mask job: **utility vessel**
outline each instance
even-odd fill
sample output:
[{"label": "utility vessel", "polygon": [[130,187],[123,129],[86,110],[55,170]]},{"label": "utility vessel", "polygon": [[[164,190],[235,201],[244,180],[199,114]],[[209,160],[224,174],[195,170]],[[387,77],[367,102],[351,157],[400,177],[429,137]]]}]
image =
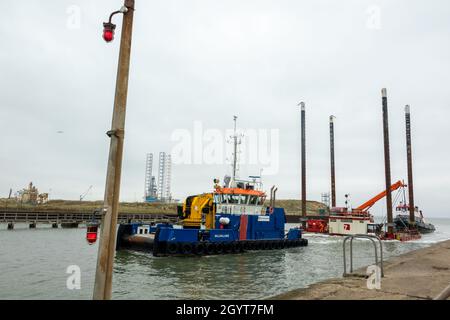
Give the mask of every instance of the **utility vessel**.
[{"label": "utility vessel", "polygon": [[236,116],[235,119],[233,175],[225,177],[222,185],[218,179],[214,179],[214,187],[212,192],[189,196],[179,208],[178,213],[181,224],[168,224],[148,225],[140,223],[121,224],[118,231],[117,248],[129,248],[151,250],[155,256],[174,255],[204,255],[243,252],[247,250],[258,250],[281,249],[308,245],[308,241],[302,237],[302,228],[296,227],[285,230],[286,218],[284,209],[275,206],[272,197],[269,205],[265,205],[266,194],[262,189],[261,176],[253,176],[246,180],[236,179],[238,137],[236,133]]},{"label": "utility vessel", "polygon": [[[331,235],[346,235],[369,234],[381,235],[383,224],[375,223],[373,215],[369,213],[370,208],[386,196],[386,190],[385,190],[373,197],[354,209],[350,209],[346,207],[331,207],[329,216],[323,219],[316,219],[308,220],[307,223],[306,231],[317,233],[327,233]],[[390,187],[391,192],[396,190],[405,185],[401,181],[398,181]]]},{"label": "utility vessel", "polygon": [[398,213],[394,220],[396,230],[400,231],[404,231],[409,230],[415,228],[418,232],[422,234],[431,233],[435,231],[434,225],[426,222],[424,218],[421,210],[417,207],[415,207],[415,222],[413,226],[410,223],[409,206],[406,204],[401,204],[395,208]]},{"label": "utility vessel", "polygon": [[394,220],[394,234],[389,235],[383,230],[385,225],[382,223],[375,223],[373,215],[370,214],[369,210],[373,205],[386,196],[386,190],[373,197],[355,209],[349,209],[345,207],[339,207],[331,208],[329,216],[322,219],[313,219],[307,220],[306,231],[314,233],[324,233],[332,235],[344,235],[371,234],[379,236],[381,239],[407,241],[420,239],[422,233],[428,233],[436,231],[434,225],[425,222],[421,211],[416,207],[415,209],[416,213],[414,226],[410,224],[409,207],[406,203],[405,188],[407,187],[404,182],[399,180],[395,184],[391,185],[390,192],[399,191],[397,198],[402,194],[404,201],[399,204],[396,208],[398,214]]}]

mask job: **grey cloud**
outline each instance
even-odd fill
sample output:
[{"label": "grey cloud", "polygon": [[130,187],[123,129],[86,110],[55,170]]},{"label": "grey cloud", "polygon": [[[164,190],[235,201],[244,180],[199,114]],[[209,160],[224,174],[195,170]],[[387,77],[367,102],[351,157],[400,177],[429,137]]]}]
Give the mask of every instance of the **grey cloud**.
[{"label": "grey cloud", "polygon": [[[280,129],[280,170],[278,175],[265,177],[266,185],[278,184],[280,198],[298,198],[300,193],[299,131],[300,115],[296,105],[301,99],[307,103],[308,167],[308,194],[311,199],[320,200],[320,194],[329,189],[328,140],[328,115],[336,114],[337,182],[339,202],[343,202],[344,193],[351,193],[354,205],[383,189],[383,167],[380,89],[387,86],[389,97],[393,180],[406,178],[403,107],[410,103],[413,117],[413,145],[417,202],[428,216],[449,216],[442,209],[450,189],[450,155],[446,140],[449,136],[450,28],[448,1],[334,1],[136,1],[122,186],[122,200],[141,199],[143,193],[145,152],[171,151],[170,135],[176,129],[192,129],[194,120],[202,120],[205,128],[229,129],[232,125],[232,114],[239,114],[239,125],[244,128]],[[0,190],[5,196],[11,187],[17,191],[31,180],[43,190],[52,189],[53,197],[75,199],[90,185],[95,185],[91,198],[102,199],[109,143],[105,133],[110,127],[119,41],[106,45],[101,38],[101,24],[111,11],[121,6],[121,1],[28,1],[9,3],[8,12],[0,21],[0,124],[2,128],[0,161],[1,167]],[[210,188],[212,177],[222,177],[230,168],[226,166],[180,166],[173,168],[173,193],[177,199]],[[366,29],[367,8],[377,4],[381,10],[381,30]],[[77,4],[81,10],[80,29],[67,29],[67,7]],[[377,214],[383,209],[381,204],[373,210]]]}]

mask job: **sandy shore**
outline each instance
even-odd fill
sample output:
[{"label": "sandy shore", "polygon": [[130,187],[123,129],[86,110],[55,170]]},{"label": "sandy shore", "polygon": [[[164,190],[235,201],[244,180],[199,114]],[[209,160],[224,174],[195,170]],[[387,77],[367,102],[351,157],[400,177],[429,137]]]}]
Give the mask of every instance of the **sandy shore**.
[{"label": "sandy shore", "polygon": [[[431,299],[435,297],[450,284],[450,240],[435,244],[427,248],[416,250],[390,259],[384,263],[384,270],[385,276],[381,282],[381,289],[367,289],[367,279],[363,277],[354,276],[336,279],[332,279],[314,284],[307,288],[294,290],[271,298],[274,299],[289,300],[382,300],[425,299]],[[356,271],[360,274],[364,274],[367,268],[363,268]]]}]

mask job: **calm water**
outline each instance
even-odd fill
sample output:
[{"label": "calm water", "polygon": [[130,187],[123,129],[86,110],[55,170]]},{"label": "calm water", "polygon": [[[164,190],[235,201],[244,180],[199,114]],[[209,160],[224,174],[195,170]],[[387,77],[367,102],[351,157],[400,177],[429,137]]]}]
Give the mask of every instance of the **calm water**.
[{"label": "calm water", "polygon": [[[312,283],[341,275],[343,271],[342,252],[342,237],[308,236],[310,246],[283,250],[249,252],[244,254],[201,257],[178,258],[174,257],[155,258],[150,254],[128,251],[117,252],[115,263],[114,288],[113,299],[247,299],[264,298],[293,289],[304,287]],[[0,225],[0,299],[90,299],[92,294],[97,252],[97,245],[88,246],[84,238],[86,229],[53,229],[38,224],[38,229],[31,230],[25,225],[16,225],[16,230],[8,231],[5,225]],[[384,242],[384,253],[387,258],[430,245],[450,238],[450,219],[428,219],[438,228],[434,234],[426,235],[419,241],[406,243]],[[355,266],[370,265],[373,261],[373,250],[370,243],[363,241],[355,244]],[[67,290],[66,282],[69,275],[66,271],[69,265],[78,265],[81,270],[81,290]]]}]

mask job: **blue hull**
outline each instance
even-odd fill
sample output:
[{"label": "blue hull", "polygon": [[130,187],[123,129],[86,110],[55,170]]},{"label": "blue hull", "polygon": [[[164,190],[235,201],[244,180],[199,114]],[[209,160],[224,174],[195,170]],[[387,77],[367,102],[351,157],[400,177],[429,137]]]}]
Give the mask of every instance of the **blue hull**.
[{"label": "blue hull", "polygon": [[[155,256],[170,255],[188,255],[193,254],[202,255],[243,252],[247,250],[258,250],[281,249],[308,245],[308,240],[302,238],[302,231],[298,228],[291,228],[285,235],[285,213],[283,208],[274,208],[273,212],[262,215],[245,215],[217,214],[215,218],[215,229],[182,228],[169,224],[160,224],[156,226],[145,226],[139,223],[121,224],[119,228],[117,243],[117,249],[125,248],[151,250]],[[226,218],[229,222],[226,226],[219,222],[220,218]]]}]

